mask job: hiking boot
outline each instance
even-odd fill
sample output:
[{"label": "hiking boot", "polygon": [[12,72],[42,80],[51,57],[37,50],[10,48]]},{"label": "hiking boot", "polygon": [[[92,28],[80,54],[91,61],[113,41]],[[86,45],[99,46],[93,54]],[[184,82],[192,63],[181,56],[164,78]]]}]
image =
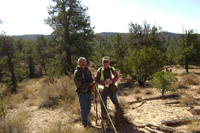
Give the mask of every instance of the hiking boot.
[{"label": "hiking boot", "polygon": [[88,122],[88,124],[86,125],[82,125],[85,127],[83,128],[89,127],[93,127],[91,123],[92,122]]}]

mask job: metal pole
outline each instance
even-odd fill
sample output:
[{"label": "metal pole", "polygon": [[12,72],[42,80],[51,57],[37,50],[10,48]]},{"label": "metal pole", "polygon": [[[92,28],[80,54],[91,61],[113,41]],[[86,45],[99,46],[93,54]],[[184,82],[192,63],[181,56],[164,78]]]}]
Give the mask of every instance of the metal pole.
[{"label": "metal pole", "polygon": [[96,112],[96,120],[95,123],[97,127],[98,114],[97,109],[97,90],[95,86],[94,85],[95,95],[95,100]]},{"label": "metal pole", "polygon": [[[102,125],[102,132],[105,133],[106,133],[106,130],[103,117],[103,101],[101,101],[101,113],[102,123],[101,127]],[[101,93],[100,97],[102,98],[102,90],[101,92],[100,95]]]}]

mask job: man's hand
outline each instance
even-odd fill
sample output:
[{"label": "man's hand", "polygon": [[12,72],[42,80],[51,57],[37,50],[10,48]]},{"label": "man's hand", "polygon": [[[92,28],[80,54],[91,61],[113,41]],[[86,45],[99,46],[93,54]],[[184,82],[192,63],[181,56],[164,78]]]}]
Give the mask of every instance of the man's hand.
[{"label": "man's hand", "polygon": [[94,81],[90,83],[90,87],[91,86],[96,83],[95,82],[95,81]]},{"label": "man's hand", "polygon": [[114,82],[111,80],[107,81],[104,81],[104,84],[112,84]]}]

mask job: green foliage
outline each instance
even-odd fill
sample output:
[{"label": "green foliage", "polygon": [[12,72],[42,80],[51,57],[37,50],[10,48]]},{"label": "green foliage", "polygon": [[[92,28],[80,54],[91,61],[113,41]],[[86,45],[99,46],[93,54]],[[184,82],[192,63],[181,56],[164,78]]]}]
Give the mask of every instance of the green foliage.
[{"label": "green foliage", "polygon": [[[69,73],[73,72],[74,68],[73,60],[77,60],[80,56],[84,56],[87,60],[91,55],[92,53],[92,49],[91,42],[94,36],[93,28],[91,27],[90,26],[90,18],[86,12],[89,9],[86,7],[81,5],[81,2],[77,0],[56,0],[58,1],[53,0],[54,4],[49,6],[48,11],[49,17],[45,20],[46,24],[50,25],[53,29],[54,30],[51,35],[51,41],[50,46],[55,58],[51,58],[50,62],[52,62],[50,67],[54,69],[50,73],[55,73],[59,74],[57,76],[64,74],[65,75]],[[56,67],[57,70],[55,70]]]},{"label": "green foliage", "polygon": [[177,42],[177,41],[176,37],[172,38],[168,36],[165,38],[164,46],[165,44],[166,50],[165,54],[166,58],[167,64],[172,65],[172,64],[176,64],[176,59],[175,61],[176,56]]},{"label": "green foliage", "polygon": [[178,81],[178,80],[175,75],[171,72],[157,72],[153,74],[153,80],[150,80],[151,85],[155,88],[160,89],[158,90],[162,90],[162,94],[163,96],[165,92],[170,91],[177,91],[172,87],[172,83]]},{"label": "green foliage", "polygon": [[110,37],[103,37],[97,34],[96,34],[94,39],[93,40],[94,43],[93,48],[94,50],[92,56],[92,60],[93,60],[95,65],[97,68],[101,66],[102,66],[102,58],[105,56],[109,56],[109,58],[111,54],[110,49],[111,45],[110,47]]},{"label": "green foliage", "polygon": [[193,32],[193,30],[189,30],[188,33],[186,30],[186,34],[183,35],[183,36],[179,38],[178,43],[178,47],[176,53],[177,51],[177,56],[176,56],[178,64],[183,65],[185,65],[186,72],[189,72],[188,67],[189,64],[195,64],[199,61],[200,49],[200,41],[198,39],[198,35]]},{"label": "green foliage", "polygon": [[144,46],[143,48],[137,51],[138,50],[134,49],[127,60],[124,60],[123,65],[124,72],[125,74],[129,74],[132,78],[133,79],[138,81],[141,86],[143,86],[146,80],[150,78],[152,74],[156,72],[157,71],[161,70],[165,63],[163,60],[163,54],[157,49],[153,47],[150,47],[148,48]]},{"label": "green foliage", "polygon": [[40,36],[38,36],[35,42],[34,49],[35,59],[38,64],[44,69],[44,70],[45,75],[47,70],[46,68],[46,64],[48,63],[47,57],[48,59],[47,55],[48,51],[47,42],[46,38],[42,35]]},{"label": "green foliage", "polygon": [[30,78],[34,78],[35,76],[35,64],[34,57],[35,57],[33,49],[33,41],[27,40],[26,40],[23,48],[24,58],[25,65],[26,64],[28,65],[28,69],[27,69],[29,77]]},{"label": "green foliage", "polygon": [[162,28],[160,27],[152,26],[145,21],[144,21],[143,25],[142,25],[135,23],[130,23],[129,26],[129,32],[130,30],[129,39],[131,48],[143,49],[141,48],[144,46],[148,47],[152,46],[158,49],[162,52],[164,51],[163,43],[162,39],[163,35],[162,32]]},{"label": "green foliage", "polygon": [[0,65],[2,68],[2,72],[6,74],[5,77],[6,77],[6,81],[7,85],[11,88],[11,92],[16,92],[17,82],[16,76],[15,73],[15,64],[17,64],[17,61],[15,59],[15,49],[13,43],[13,39],[9,37],[7,37],[5,33],[2,33],[0,37],[0,56],[1,60],[0,61]]},{"label": "green foliage", "polygon": [[112,52],[112,56],[110,57],[113,57],[112,60],[111,59],[113,66],[115,63],[115,67],[119,68],[121,72],[122,70],[123,72],[123,64],[122,62],[126,53],[128,48],[128,44],[126,43],[124,38],[121,38],[123,37],[119,34],[117,34],[112,38],[111,39],[111,46],[112,46],[110,51]]},{"label": "green foliage", "polygon": [[7,112],[3,104],[1,97],[2,97],[0,92],[0,121],[2,118],[6,118],[5,117],[7,113]]}]

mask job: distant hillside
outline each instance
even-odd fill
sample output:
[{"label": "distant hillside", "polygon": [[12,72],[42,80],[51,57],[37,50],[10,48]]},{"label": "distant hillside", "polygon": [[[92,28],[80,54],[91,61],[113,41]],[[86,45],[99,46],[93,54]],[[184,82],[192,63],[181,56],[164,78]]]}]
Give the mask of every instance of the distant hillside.
[{"label": "distant hillside", "polygon": [[[97,33],[103,37],[113,35],[111,36],[115,36],[117,33],[116,32],[100,32],[102,33]],[[164,37],[168,36],[172,37],[176,36],[174,37],[179,37],[181,34],[174,33],[168,32],[162,32],[164,33]],[[129,33],[118,33],[119,34],[123,35],[121,36],[125,36]]]},{"label": "distant hillside", "polygon": [[[17,39],[21,37],[22,37],[26,40],[33,40],[38,39],[36,38],[42,34],[31,34],[29,35],[14,35],[10,37],[14,37],[12,38]],[[96,33],[102,36],[103,37],[108,36],[112,36],[110,35],[115,36],[117,33],[118,32],[103,32],[99,33]],[[181,34],[174,33],[168,32],[162,32],[164,33],[164,37],[168,36],[172,37],[176,36],[174,37],[179,37]],[[124,36],[128,35],[128,33],[119,33],[117,34],[121,34],[124,38]],[[44,35],[46,39],[49,39],[50,37],[50,35]]]},{"label": "distant hillside", "polygon": [[182,34],[173,33],[164,31],[163,34],[164,32],[164,37],[168,36],[173,37],[177,37],[177,38]]},{"label": "distant hillside", "polygon": [[[112,36],[110,35],[115,36],[117,33],[118,32],[102,32],[97,34],[101,35],[103,37],[108,36]],[[117,34],[121,34],[122,37],[123,35],[123,37],[127,35],[129,33],[119,33]]]},{"label": "distant hillside", "polygon": [[[21,37],[25,39],[26,40],[36,40],[38,36],[42,35],[40,34],[32,34],[28,35],[13,35],[9,37],[14,37],[12,38],[17,39]],[[44,35],[45,38],[48,39],[50,38],[50,35]]]}]

